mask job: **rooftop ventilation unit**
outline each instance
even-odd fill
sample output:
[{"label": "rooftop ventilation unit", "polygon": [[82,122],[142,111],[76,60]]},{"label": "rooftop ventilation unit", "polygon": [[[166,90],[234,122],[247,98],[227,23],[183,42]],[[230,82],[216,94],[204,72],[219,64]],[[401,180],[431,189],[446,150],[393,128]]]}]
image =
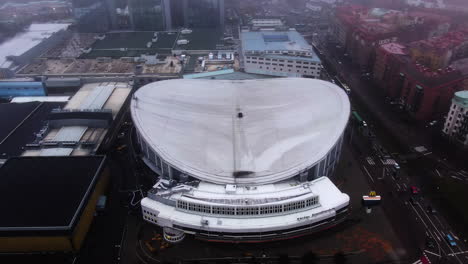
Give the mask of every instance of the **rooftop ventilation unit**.
[{"label": "rooftop ventilation unit", "polygon": [[180,39],[182,40],[178,40],[177,43],[179,45],[185,45],[189,43],[189,41],[185,39]]}]

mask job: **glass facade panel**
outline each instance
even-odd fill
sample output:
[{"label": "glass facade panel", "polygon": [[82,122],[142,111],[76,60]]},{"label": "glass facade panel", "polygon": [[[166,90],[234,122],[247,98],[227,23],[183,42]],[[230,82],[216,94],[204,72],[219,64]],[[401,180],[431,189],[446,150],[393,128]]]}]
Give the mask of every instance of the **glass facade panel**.
[{"label": "glass facade panel", "polygon": [[185,9],[186,13],[186,20],[187,18],[186,25],[189,27],[202,27],[209,28],[218,27],[221,23],[219,14],[220,2],[219,0],[201,0],[193,1],[187,0],[187,8]]},{"label": "glass facade panel", "polygon": [[108,31],[110,27],[110,22],[108,14],[106,7],[106,3],[102,0],[73,0],[72,3],[73,9],[73,13],[74,17],[77,22],[76,25],[79,32],[88,32],[99,33]]},{"label": "glass facade panel", "polygon": [[133,26],[135,30],[148,31],[161,31],[165,29],[164,24],[164,15],[162,3],[162,0],[131,0],[129,7],[130,14]]}]

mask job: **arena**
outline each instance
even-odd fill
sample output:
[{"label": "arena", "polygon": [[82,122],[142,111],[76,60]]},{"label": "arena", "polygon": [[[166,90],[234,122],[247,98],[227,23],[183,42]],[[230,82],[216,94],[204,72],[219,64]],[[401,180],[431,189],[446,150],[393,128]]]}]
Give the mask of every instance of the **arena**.
[{"label": "arena", "polygon": [[330,179],[339,160],[344,133],[350,113],[349,99],[343,90],[333,84],[319,80],[295,78],[238,81],[232,80],[179,80],[165,81],[149,84],[139,89],[132,98],[131,111],[143,160],[157,174],[156,183],[141,202],[144,219],[162,227],[167,241],[179,242],[189,233],[203,240],[238,242],[258,242],[290,238],[318,231],[339,223],[347,215],[349,196],[341,192]]}]

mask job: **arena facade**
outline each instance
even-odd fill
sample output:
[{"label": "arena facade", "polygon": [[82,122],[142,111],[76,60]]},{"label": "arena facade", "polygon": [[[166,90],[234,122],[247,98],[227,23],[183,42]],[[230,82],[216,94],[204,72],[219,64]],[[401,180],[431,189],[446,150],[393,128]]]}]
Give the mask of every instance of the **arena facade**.
[{"label": "arena facade", "polygon": [[330,179],[339,160],[345,130],[350,112],[350,104],[346,93],[334,84],[319,80],[296,78],[245,80],[175,80],[152,83],[140,88],[132,97],[131,112],[143,160],[157,174],[156,183],[141,202],[144,220],[163,227],[165,239],[171,242],[180,242],[188,233],[204,240],[230,242],[259,242],[290,238],[326,229],[344,220],[348,212],[349,196],[341,192]]}]

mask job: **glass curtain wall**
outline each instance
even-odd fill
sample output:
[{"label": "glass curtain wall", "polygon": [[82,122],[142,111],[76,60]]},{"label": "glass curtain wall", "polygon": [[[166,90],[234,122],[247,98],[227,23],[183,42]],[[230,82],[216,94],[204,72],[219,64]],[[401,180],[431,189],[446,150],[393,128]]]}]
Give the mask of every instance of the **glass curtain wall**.
[{"label": "glass curtain wall", "polygon": [[131,0],[129,8],[131,18],[134,29],[140,31],[160,31],[164,30],[164,19],[163,0]]}]

